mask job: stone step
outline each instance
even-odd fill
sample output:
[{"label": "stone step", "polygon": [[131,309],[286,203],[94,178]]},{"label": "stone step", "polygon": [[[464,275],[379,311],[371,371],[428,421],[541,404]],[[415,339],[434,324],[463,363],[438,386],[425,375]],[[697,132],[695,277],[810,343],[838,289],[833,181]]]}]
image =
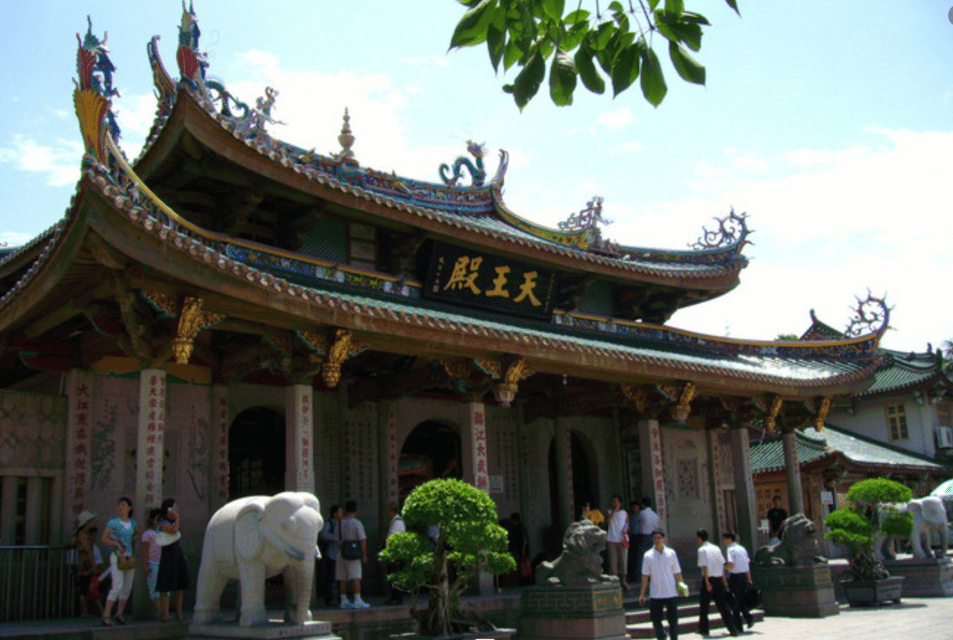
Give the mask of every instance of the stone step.
[{"label": "stone step", "polygon": [[[626,612],[626,629],[630,638],[655,638],[655,633],[651,622],[648,607],[643,610]],[[697,602],[679,606],[679,634],[698,633],[699,627],[699,606]],[[722,630],[725,626],[717,610],[712,604],[709,614],[709,630],[713,632]],[[764,620],[765,614],[761,609],[750,612],[756,624]],[[668,626],[667,620],[662,622],[667,632]]]}]

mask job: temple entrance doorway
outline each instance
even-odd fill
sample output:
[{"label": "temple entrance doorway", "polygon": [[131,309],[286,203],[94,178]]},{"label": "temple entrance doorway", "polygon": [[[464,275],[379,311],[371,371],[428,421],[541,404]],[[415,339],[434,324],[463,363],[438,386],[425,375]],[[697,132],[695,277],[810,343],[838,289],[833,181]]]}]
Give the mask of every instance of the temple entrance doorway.
[{"label": "temple entrance doorway", "polygon": [[[593,448],[586,435],[574,430],[570,430],[570,443],[572,462],[572,512],[572,520],[578,519],[584,504],[588,503],[592,509],[598,508],[605,513],[606,505],[602,504],[598,488],[598,483],[596,473],[597,467]],[[560,522],[559,514],[566,511],[566,506],[560,504],[556,468],[555,437],[550,444],[548,456],[549,480],[551,513],[552,523]]]},{"label": "temple entrance doorway", "polygon": [[234,419],[229,430],[229,500],[251,495],[273,495],[285,490],[286,450],[285,419],[282,414],[269,408],[255,407],[243,411]]},{"label": "temple entrance doorway", "polygon": [[401,449],[398,468],[399,482],[399,497],[401,504],[409,493],[417,486],[433,478],[462,478],[462,460],[461,439],[459,433],[452,427],[436,421],[425,421],[416,426],[407,437]]}]

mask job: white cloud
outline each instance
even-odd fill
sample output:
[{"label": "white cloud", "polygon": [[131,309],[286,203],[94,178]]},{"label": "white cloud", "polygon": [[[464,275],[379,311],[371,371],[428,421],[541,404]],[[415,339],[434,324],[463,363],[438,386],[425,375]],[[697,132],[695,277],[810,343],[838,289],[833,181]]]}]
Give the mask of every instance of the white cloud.
[{"label": "white cloud", "polygon": [[9,247],[16,247],[24,244],[33,238],[31,234],[12,232],[0,232],[0,246],[5,245]]},{"label": "white cloud", "polygon": [[48,146],[21,135],[15,135],[10,147],[0,147],[0,162],[8,163],[23,171],[44,174],[47,185],[61,186],[77,182],[80,175],[80,166],[83,153],[83,146],[75,140],[56,140],[54,146]]},{"label": "white cloud", "polygon": [[621,128],[635,120],[632,113],[627,107],[622,107],[614,111],[606,112],[599,115],[595,122],[595,127],[611,130]]}]

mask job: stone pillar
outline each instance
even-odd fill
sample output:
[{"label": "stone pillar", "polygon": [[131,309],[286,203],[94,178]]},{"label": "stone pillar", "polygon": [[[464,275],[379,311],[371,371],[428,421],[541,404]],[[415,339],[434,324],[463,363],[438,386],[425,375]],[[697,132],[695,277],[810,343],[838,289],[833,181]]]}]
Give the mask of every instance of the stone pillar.
[{"label": "stone pillar", "polygon": [[758,520],[751,467],[748,431],[743,427],[733,427],[730,433],[736,499],[738,519],[738,541],[753,555],[757,541]]},{"label": "stone pillar", "polygon": [[[67,398],[67,422],[65,468],[64,527],[70,535],[75,528],[76,518],[81,511],[87,508],[87,498],[92,478],[92,431],[93,373],[74,369],[67,374],[65,394]],[[12,540],[12,534],[2,531],[3,540]],[[4,496],[4,504],[14,504]],[[12,528],[13,519],[8,520]],[[12,483],[6,483],[12,487]]]},{"label": "stone pillar", "polygon": [[805,513],[805,509],[797,449],[797,433],[793,430],[784,430],[782,437],[783,448],[789,496],[790,514]]},{"label": "stone pillar", "polygon": [[658,420],[654,419],[644,420],[638,422],[643,480],[643,493],[652,499],[653,508],[660,518],[660,526],[667,531],[667,519],[666,488],[660,426]]},{"label": "stone pillar", "polygon": [[164,369],[145,369],[140,372],[139,397],[138,430],[136,457],[136,476],[135,505],[141,512],[159,504],[165,497],[163,493],[164,438],[165,426],[166,394],[166,373]]},{"label": "stone pillar", "polygon": [[314,415],[313,406],[313,390],[310,385],[294,384],[287,387],[285,400],[286,410],[286,467],[285,484],[286,490],[314,493],[315,486],[313,464]]},{"label": "stone pillar", "polygon": [[[574,491],[572,473],[572,458],[570,424],[569,417],[560,415],[556,417],[554,437],[557,491],[558,522],[554,523],[558,526],[557,530],[563,532],[576,517],[576,506],[574,502]],[[598,505],[589,505],[593,507]]]},{"label": "stone pillar", "polygon": [[211,399],[210,434],[212,446],[210,448],[210,464],[212,484],[209,491],[209,514],[213,513],[229,501],[230,472],[229,467],[229,441],[230,421],[228,393],[228,386],[217,384],[212,387]]},{"label": "stone pillar", "polygon": [[714,530],[710,532],[712,540],[717,544],[720,537],[727,527],[727,512],[724,494],[724,484],[722,480],[722,461],[725,454],[719,440],[718,430],[710,429],[706,432],[706,439],[708,447],[709,461],[709,478],[712,494],[713,515],[712,520]]}]

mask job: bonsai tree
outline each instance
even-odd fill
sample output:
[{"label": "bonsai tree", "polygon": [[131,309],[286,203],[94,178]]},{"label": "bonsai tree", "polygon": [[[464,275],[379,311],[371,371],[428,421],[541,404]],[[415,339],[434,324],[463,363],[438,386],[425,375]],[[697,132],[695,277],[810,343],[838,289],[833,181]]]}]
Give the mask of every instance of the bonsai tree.
[{"label": "bonsai tree", "polygon": [[913,522],[912,514],[899,511],[895,505],[910,501],[912,493],[909,488],[897,482],[881,478],[859,481],[849,489],[847,496],[848,506],[840,508],[829,514],[825,521],[827,531],[824,535],[845,547],[853,580],[871,581],[889,577],[889,573],[877,556],[874,546],[877,534],[910,536]]},{"label": "bonsai tree", "polygon": [[[497,524],[496,506],[487,493],[457,479],[435,479],[418,486],[406,499],[401,515],[409,531],[392,535],[380,555],[381,561],[399,568],[388,576],[397,587],[415,593],[422,591],[428,594],[427,610],[417,610],[415,598],[412,614],[418,621],[420,633],[424,635],[449,635],[454,632],[452,621],[457,609],[459,595],[481,569],[495,575],[515,570],[515,562],[508,552],[506,530]],[[434,531],[434,526],[438,529],[435,542],[426,533]]]}]

